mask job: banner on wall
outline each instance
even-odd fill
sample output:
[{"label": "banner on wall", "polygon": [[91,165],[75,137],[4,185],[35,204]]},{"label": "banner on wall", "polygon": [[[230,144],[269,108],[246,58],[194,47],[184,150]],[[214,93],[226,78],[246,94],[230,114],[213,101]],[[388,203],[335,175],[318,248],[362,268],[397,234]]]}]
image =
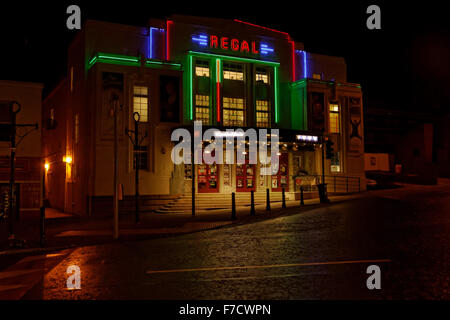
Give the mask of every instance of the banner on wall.
[{"label": "banner on wall", "polygon": [[[102,109],[101,113],[102,117],[101,128],[101,137],[109,139],[113,138],[114,132],[114,115],[113,110],[115,101],[118,100],[119,107],[120,106],[123,106],[124,80],[123,74],[119,73],[107,72],[102,72]],[[124,110],[120,107],[118,113],[118,132],[121,133],[123,132],[123,114]]]},{"label": "banner on wall", "polygon": [[324,102],[324,95],[323,93],[315,92],[311,92],[310,95],[310,99],[311,121],[311,131],[314,132],[323,132],[325,129],[325,125]]},{"label": "banner on wall", "polygon": [[179,87],[180,89],[179,77],[175,76],[160,76],[160,122],[180,122],[180,106]]},{"label": "banner on wall", "polygon": [[362,139],[361,116],[361,97],[349,97],[349,114],[350,128],[349,132],[350,136],[349,135],[350,142],[349,144],[350,150],[357,151],[361,149],[362,143]]}]

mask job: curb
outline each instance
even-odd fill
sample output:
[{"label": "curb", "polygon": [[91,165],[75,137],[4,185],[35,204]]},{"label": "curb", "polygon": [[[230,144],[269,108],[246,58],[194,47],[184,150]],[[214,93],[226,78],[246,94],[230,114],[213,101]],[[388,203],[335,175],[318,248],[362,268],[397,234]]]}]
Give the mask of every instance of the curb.
[{"label": "curb", "polygon": [[[283,215],[282,211],[287,210],[286,214],[291,214],[291,210],[304,208],[309,206],[309,205],[304,207],[298,206],[289,207],[283,210],[279,208],[273,210],[274,215],[270,216],[260,219],[247,218],[247,216],[243,219],[241,218],[229,224],[212,226],[208,228],[202,228],[187,230],[183,232],[171,233],[162,233],[157,235],[157,237],[174,236],[184,235],[204,231],[217,229],[240,225],[252,222],[260,222],[266,220],[277,218]],[[100,244],[95,241],[86,243],[72,244],[59,246],[47,247],[40,247],[20,249],[13,249],[0,251],[0,258],[4,256],[9,256],[25,254],[39,254],[75,248]],[[316,209],[320,207],[325,207],[331,205],[329,204],[322,204],[319,203],[315,204],[311,204],[312,208],[308,209]],[[331,204],[336,204],[345,201],[353,200],[358,197],[351,197],[348,199],[344,199],[333,202]],[[153,237],[148,239],[154,239]],[[297,213],[304,212],[303,211]]]}]

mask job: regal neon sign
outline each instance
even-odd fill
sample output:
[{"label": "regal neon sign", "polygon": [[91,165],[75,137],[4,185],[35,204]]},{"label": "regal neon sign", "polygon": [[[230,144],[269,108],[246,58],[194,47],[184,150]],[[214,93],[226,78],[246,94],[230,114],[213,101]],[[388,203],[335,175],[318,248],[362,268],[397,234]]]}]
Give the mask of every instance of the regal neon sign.
[{"label": "regal neon sign", "polygon": [[241,40],[236,38],[232,38],[223,36],[211,35],[199,34],[201,35],[192,36],[192,41],[196,43],[202,47],[208,47],[211,49],[216,49],[229,50],[235,52],[257,54],[262,54],[264,55],[273,53],[274,49],[270,47],[265,43],[258,43],[257,41],[253,41]]}]

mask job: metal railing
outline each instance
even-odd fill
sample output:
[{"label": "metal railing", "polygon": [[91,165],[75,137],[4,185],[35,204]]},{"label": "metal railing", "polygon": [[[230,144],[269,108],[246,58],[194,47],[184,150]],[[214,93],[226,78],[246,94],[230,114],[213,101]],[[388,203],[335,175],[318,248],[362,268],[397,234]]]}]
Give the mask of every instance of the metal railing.
[{"label": "metal railing", "polygon": [[[333,175],[325,175],[325,183],[327,186],[327,193],[356,193],[361,191],[361,181],[360,177],[356,177]],[[294,184],[294,188],[296,192],[300,192],[301,186],[305,192],[309,192],[318,191],[317,185],[322,182],[322,175],[298,175],[296,176],[291,176],[293,180]]]}]

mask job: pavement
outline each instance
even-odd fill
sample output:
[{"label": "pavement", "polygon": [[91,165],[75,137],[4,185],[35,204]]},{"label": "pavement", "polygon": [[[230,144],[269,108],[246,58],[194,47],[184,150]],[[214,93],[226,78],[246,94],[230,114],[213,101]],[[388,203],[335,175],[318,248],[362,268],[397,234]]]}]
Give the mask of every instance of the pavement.
[{"label": "pavement", "polygon": [[[325,204],[320,204],[318,199],[307,199],[301,207],[299,201],[286,201],[286,208],[282,208],[281,202],[271,202],[271,211],[266,211],[266,205],[255,205],[255,215],[250,215],[250,206],[237,206],[236,211],[236,220],[231,220],[231,209],[210,210],[207,212],[203,210],[192,216],[191,212],[181,213],[163,213],[146,212],[140,214],[140,223],[135,223],[135,214],[120,214],[119,219],[119,241],[128,240],[143,240],[180,234],[184,234],[223,227],[235,224],[249,223],[272,218],[302,210],[309,210]],[[24,244],[20,247],[11,247],[8,242],[7,235],[7,223],[4,221],[0,223],[0,266],[2,266],[1,257],[8,255],[17,255],[48,252],[85,245],[90,245],[118,241],[113,239],[113,218],[109,216],[76,216],[62,212],[52,208],[46,208],[46,238],[44,247],[40,243],[40,224],[39,215],[28,215],[15,223],[15,237]],[[362,196],[362,194],[352,194],[348,195],[329,197],[332,203],[343,201]]]}]

